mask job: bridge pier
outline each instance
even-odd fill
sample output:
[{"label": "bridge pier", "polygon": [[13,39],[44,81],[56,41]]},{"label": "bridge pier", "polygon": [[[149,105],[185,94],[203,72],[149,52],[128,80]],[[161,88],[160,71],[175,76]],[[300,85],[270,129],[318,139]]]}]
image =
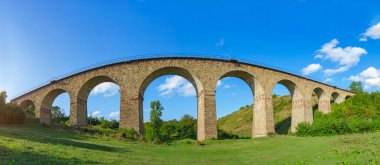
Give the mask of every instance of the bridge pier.
[{"label": "bridge pier", "polygon": [[[291,127],[291,132],[294,133],[296,132],[297,125],[300,123],[305,122],[307,117],[306,116],[305,114],[309,114],[310,113],[305,113],[309,110],[305,108],[310,106],[308,105],[311,104],[311,99],[309,100],[305,99],[308,97],[304,97],[301,92],[298,88],[294,88],[292,94],[293,92],[292,99],[292,108]],[[304,106],[307,105],[309,106]],[[310,104],[309,102],[310,100]]]},{"label": "bridge pier", "polygon": [[318,111],[319,111],[323,114],[325,114],[331,112],[331,105],[330,98],[326,95],[321,95],[319,99],[318,107]]},{"label": "bridge pier", "polygon": [[271,90],[267,89],[267,90],[262,89],[258,84],[255,84],[254,106],[252,134],[252,137],[264,137],[268,135],[270,133],[275,133],[274,117],[273,110],[272,98],[272,94]]},{"label": "bridge pier", "polygon": [[40,109],[40,117],[39,115],[40,122],[41,124],[50,125],[51,125],[51,107],[43,106]]},{"label": "bridge pier", "polygon": [[217,139],[217,125],[216,110],[215,91],[211,90],[205,90],[198,92],[198,107],[197,128],[197,140]]},{"label": "bridge pier", "polygon": [[143,96],[140,94],[132,95],[128,93],[129,91],[122,89],[120,89],[121,98],[120,101],[120,123],[119,127],[122,128],[133,129],[139,133],[139,134],[143,134],[144,133],[143,120],[143,109],[142,111],[143,103]]},{"label": "bridge pier", "polygon": [[70,101],[71,102],[70,105],[70,126],[77,127],[87,126],[87,98],[85,97],[77,96],[77,98],[71,98]]}]

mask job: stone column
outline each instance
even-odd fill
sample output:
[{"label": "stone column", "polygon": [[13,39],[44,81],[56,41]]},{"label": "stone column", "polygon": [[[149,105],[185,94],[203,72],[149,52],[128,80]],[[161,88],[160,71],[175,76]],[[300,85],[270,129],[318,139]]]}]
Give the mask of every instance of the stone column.
[{"label": "stone column", "polygon": [[79,127],[88,125],[87,124],[87,97],[85,96],[78,96],[75,98],[74,96],[71,100],[70,98],[70,125],[74,127]]},{"label": "stone column", "polygon": [[45,105],[43,105],[39,108],[38,108],[40,113],[39,114],[40,123],[43,124],[47,125],[51,125],[51,105],[50,107]]},{"label": "stone column", "polygon": [[304,109],[305,107],[304,111],[305,119],[304,121],[308,123],[313,123],[313,112],[312,101],[312,97],[311,99],[312,94],[311,93],[307,95],[311,97],[305,97],[304,102]]},{"label": "stone column", "polygon": [[217,125],[216,112],[215,91],[211,90],[203,90],[198,93],[198,107],[197,128],[197,139],[201,141],[202,140],[213,139],[217,139]]},{"label": "stone column", "polygon": [[291,131],[292,133],[296,132],[296,128],[299,123],[305,122],[305,105],[308,103],[305,103],[306,101],[302,94],[300,90],[296,88],[294,91],[292,98],[292,110],[291,127]]},{"label": "stone column", "polygon": [[120,89],[121,98],[120,99],[120,128],[125,128],[129,129],[131,128],[138,132],[139,134],[143,134],[144,130],[143,125],[143,109],[142,111],[143,103],[143,96],[139,94],[132,94],[128,93],[129,91],[124,89]]},{"label": "stone column", "polygon": [[344,100],[340,95],[335,101],[335,103],[339,104],[343,102],[344,102]]},{"label": "stone column", "polygon": [[41,114],[40,110],[41,110],[40,106],[36,104],[35,107],[35,118],[39,119],[40,117],[40,112]]},{"label": "stone column", "polygon": [[275,133],[274,118],[273,111],[272,96],[272,92],[269,90],[265,90],[261,88],[258,84],[255,84],[254,105],[253,122],[252,133],[252,137],[264,137],[268,135],[268,133]]},{"label": "stone column", "polygon": [[318,111],[319,111],[324,114],[331,112],[330,98],[325,94],[324,93],[320,96],[318,106]]}]

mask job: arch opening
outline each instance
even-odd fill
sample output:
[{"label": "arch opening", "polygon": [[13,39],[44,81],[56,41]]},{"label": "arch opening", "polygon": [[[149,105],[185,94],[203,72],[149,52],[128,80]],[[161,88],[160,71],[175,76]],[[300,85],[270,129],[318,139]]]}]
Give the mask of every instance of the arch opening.
[{"label": "arch opening", "polygon": [[275,128],[275,133],[278,134],[287,134],[290,132],[292,116],[292,100],[293,92],[295,85],[295,84],[289,81],[283,80],[276,84],[272,92],[272,100],[273,112]]},{"label": "arch opening", "polygon": [[52,121],[59,124],[67,124],[68,126],[68,115],[70,111],[70,96],[68,92],[63,89],[55,89],[51,91],[44,97],[44,98],[42,102],[40,112],[39,111],[40,122],[47,125],[51,125]]},{"label": "arch opening", "polygon": [[20,105],[21,109],[25,112],[30,115],[35,116],[36,111],[35,110],[35,103],[34,105],[33,101],[29,100],[27,100],[23,101]]},{"label": "arch opening", "polygon": [[331,104],[338,103],[340,103],[339,97],[340,99],[340,94],[337,92],[333,92],[331,95],[331,99],[330,100]]},{"label": "arch opening", "polygon": [[350,99],[352,97],[349,95],[348,94],[345,98],[345,100]]},{"label": "arch opening", "polygon": [[119,128],[120,114],[120,88],[117,82],[112,78],[108,76],[97,76],[90,79],[85,83],[82,86],[77,96],[77,107],[76,112],[74,111],[71,112],[73,116],[70,120],[71,125],[76,126],[83,126],[88,124],[95,125],[99,125],[101,120],[107,120],[111,122],[109,125],[110,129],[115,129]]},{"label": "arch opening", "polygon": [[157,105],[158,100],[163,108],[161,118],[163,122],[161,126],[160,132],[168,135],[172,139],[183,139],[187,138],[196,139],[198,138],[198,111],[199,105],[198,97],[198,92],[202,91],[202,87],[198,79],[195,77],[188,71],[182,68],[174,67],[166,67],[157,70],[148,75],[145,79],[140,88],[139,93],[143,99],[141,104],[140,111],[143,111],[141,117],[144,122],[143,125],[145,132],[152,128],[151,117],[151,109],[152,104]]},{"label": "arch opening", "polygon": [[331,111],[329,99],[325,92],[322,88],[317,87],[312,91],[314,92],[312,96],[312,102],[313,112],[313,116],[316,112],[317,111],[323,113],[323,114],[328,113]]},{"label": "arch opening", "polygon": [[218,132],[219,138],[223,139],[228,138],[234,138],[238,137],[243,138],[251,138],[253,134],[253,124],[254,108],[255,80],[254,76],[246,72],[242,71],[232,71],[227,73],[221,77],[216,85],[216,109],[218,121]]}]

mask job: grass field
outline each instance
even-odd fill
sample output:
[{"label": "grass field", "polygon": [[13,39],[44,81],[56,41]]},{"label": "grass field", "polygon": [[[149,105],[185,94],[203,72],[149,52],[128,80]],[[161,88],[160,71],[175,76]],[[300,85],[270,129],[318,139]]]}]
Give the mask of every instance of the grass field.
[{"label": "grass field", "polygon": [[337,136],[325,137],[307,137],[277,136],[265,138],[251,139],[225,140],[213,140],[204,142],[204,145],[199,145],[192,141],[188,140],[176,141],[170,144],[158,145],[143,143],[121,141],[114,139],[110,139],[103,137],[97,137],[75,133],[70,133],[64,130],[45,128],[37,125],[25,126],[8,126],[0,125],[0,164],[117,164],[338,164],[380,164],[380,133]]}]

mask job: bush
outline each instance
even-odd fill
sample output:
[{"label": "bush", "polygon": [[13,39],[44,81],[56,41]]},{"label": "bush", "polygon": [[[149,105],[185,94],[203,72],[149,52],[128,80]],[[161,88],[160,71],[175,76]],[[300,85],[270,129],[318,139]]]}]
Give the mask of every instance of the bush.
[{"label": "bush", "polygon": [[0,123],[11,124],[19,124],[24,123],[25,119],[25,112],[18,106],[14,104],[9,103],[7,104],[6,104],[1,107],[0,108]]},{"label": "bush", "polygon": [[297,136],[316,136],[337,135],[342,134],[363,133],[380,131],[380,93],[359,93],[344,102],[340,104],[334,104],[332,107],[332,112],[328,114],[323,115],[319,112],[314,112],[314,123],[312,124],[302,123],[297,126]]},{"label": "bush", "polygon": [[118,137],[122,138],[120,139],[125,139],[131,141],[139,140],[139,136],[137,132],[138,131],[136,131],[133,129],[119,129],[118,132]]},{"label": "bush", "polygon": [[228,133],[223,130],[219,129],[217,130],[218,132],[218,139],[238,139],[239,137],[240,136],[236,135],[229,133]]}]

